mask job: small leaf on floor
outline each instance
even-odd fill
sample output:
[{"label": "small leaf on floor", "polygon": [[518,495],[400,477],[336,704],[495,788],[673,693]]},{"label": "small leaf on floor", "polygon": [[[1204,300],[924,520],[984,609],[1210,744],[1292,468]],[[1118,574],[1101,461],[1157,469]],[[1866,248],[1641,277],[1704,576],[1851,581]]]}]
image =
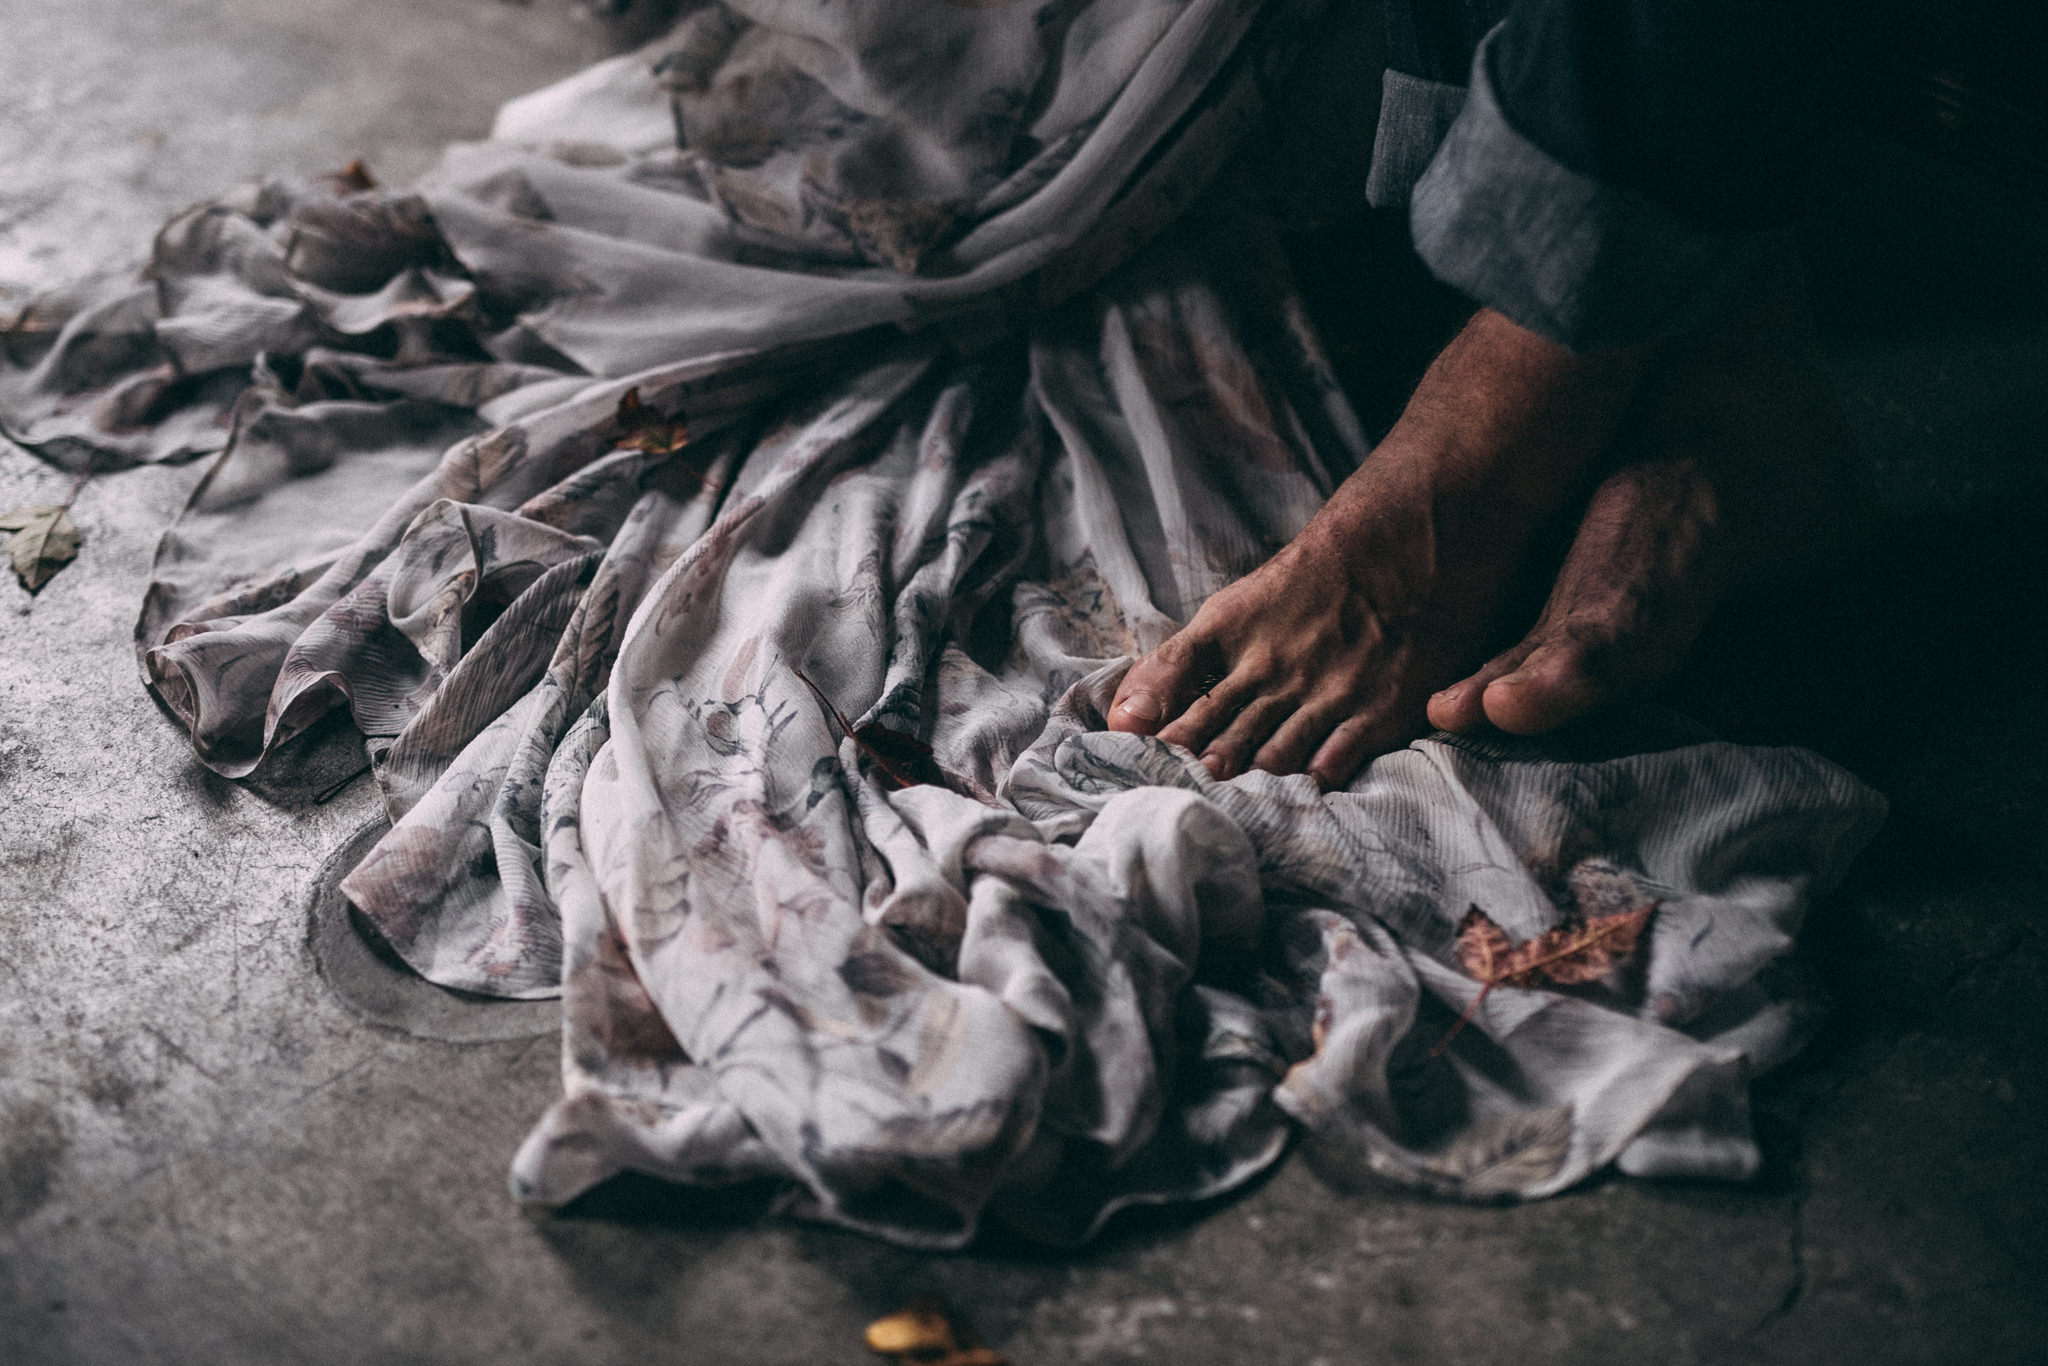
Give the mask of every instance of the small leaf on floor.
[{"label": "small leaf on floor", "polygon": [[925,1302],[871,1322],[864,1335],[868,1349],[900,1363],[915,1363],[919,1366],[1008,1366],[1005,1357],[973,1342],[971,1336],[958,1329],[942,1310]]},{"label": "small leaf on floor", "polygon": [[15,507],[0,514],[0,531],[11,531],[6,548],[13,568],[29,592],[35,592],[77,555],[82,538],[65,505],[35,505]]}]

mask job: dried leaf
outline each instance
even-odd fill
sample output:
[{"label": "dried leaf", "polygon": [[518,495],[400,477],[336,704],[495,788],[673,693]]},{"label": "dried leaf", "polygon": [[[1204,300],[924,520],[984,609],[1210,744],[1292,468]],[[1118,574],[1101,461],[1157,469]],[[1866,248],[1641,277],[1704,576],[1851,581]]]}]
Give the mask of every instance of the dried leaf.
[{"label": "dried leaf", "polygon": [[1460,922],[1455,944],[1459,967],[1483,985],[1432,1056],[1439,1056],[1476,1013],[1491,990],[1502,985],[1518,988],[1580,985],[1598,980],[1618,968],[1636,949],[1642,933],[1660,903],[1653,902],[1610,915],[1589,915],[1514,946],[1499,925],[1474,904]]},{"label": "dried leaf", "polygon": [[1481,983],[1490,983],[1499,980],[1505,962],[1512,952],[1512,944],[1504,930],[1474,904],[1460,922],[1456,942],[1458,966]]},{"label": "dried leaf", "polygon": [[688,444],[688,429],[681,417],[669,418],[643,403],[637,386],[627,390],[622,396],[617,409],[616,420],[621,433],[616,442],[617,448],[638,450],[653,455],[671,455]]},{"label": "dried leaf", "polygon": [[864,1336],[869,1350],[895,1359],[899,1363],[915,1363],[919,1366],[1008,1366],[1005,1357],[974,1342],[971,1335],[958,1328],[941,1309],[928,1303],[921,1303],[870,1323]]},{"label": "dried leaf", "polygon": [[890,782],[898,788],[921,784],[952,786],[949,777],[939,765],[930,747],[916,738],[876,723],[871,723],[852,732],[855,743],[881,770]]},{"label": "dried leaf", "polygon": [[962,788],[937,762],[930,747],[917,739],[873,722],[855,729],[849,720],[802,670],[795,670],[796,676],[808,687],[844,733],[851,737],[856,747],[873,766],[885,790],[894,791],[921,784],[941,786],[958,791]]},{"label": "dried leaf", "polygon": [[932,1308],[912,1308],[889,1315],[875,1321],[867,1327],[865,1337],[868,1348],[879,1354],[897,1357],[935,1355],[957,1351],[958,1345],[952,1324],[940,1311]]},{"label": "dried leaf", "polygon": [[65,505],[37,505],[12,508],[0,514],[0,531],[12,531],[6,547],[12,566],[26,588],[35,592],[78,554],[81,536]]},{"label": "dried leaf", "polygon": [[1634,952],[1641,934],[1659,904],[1654,902],[1630,910],[1608,915],[1589,916],[1577,922],[1558,927],[1512,950],[1501,964],[1499,982],[1515,987],[1582,984],[1603,978]]},{"label": "dried leaf", "polygon": [[341,170],[321,176],[320,180],[334,195],[343,196],[367,191],[377,188],[378,183],[364,161],[359,158],[350,160]]}]

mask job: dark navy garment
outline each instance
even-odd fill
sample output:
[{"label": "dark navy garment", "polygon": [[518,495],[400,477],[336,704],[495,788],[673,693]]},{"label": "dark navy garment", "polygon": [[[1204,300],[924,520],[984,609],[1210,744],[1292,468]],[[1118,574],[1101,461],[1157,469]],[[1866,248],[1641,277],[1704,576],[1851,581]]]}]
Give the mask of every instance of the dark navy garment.
[{"label": "dark navy garment", "polygon": [[1389,69],[1422,80],[1457,86],[1464,85],[1480,40],[1507,16],[1511,0],[1383,0]]},{"label": "dark navy garment", "polygon": [[1711,316],[1796,212],[1813,156],[1841,114],[1849,84],[1866,65],[1870,16],[1859,29],[1840,0],[1384,0],[1389,63],[1369,193],[1376,204],[1410,203],[1417,248],[1439,276],[1520,322],[1574,347],[1629,343],[1694,328]]}]

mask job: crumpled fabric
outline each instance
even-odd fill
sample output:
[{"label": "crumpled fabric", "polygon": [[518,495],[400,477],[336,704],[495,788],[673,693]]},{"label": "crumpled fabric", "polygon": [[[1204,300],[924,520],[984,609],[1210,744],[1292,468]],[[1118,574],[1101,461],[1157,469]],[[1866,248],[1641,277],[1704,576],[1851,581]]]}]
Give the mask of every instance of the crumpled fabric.
[{"label": "crumpled fabric", "polygon": [[[1604,758],[1436,738],[1378,760],[1344,792],[1256,772],[1219,784],[1185,750],[1102,729],[1121,670],[1295,534],[1369,449],[1295,296],[1267,222],[1203,187],[1259,117],[1314,14],[1276,0],[1095,0],[1056,11],[884,1],[804,10],[741,0],[692,8],[652,45],[506,107],[489,142],[458,148],[415,192],[381,192],[360,172],[195,208],[164,230],[145,290],[79,291],[31,309],[0,386],[7,428],[62,464],[217,455],[159,552],[137,634],[148,681],[213,770],[252,782],[324,773],[309,752],[368,759],[393,826],[343,888],[393,950],[434,983],[486,996],[563,999],[565,1088],[512,1161],[518,1198],[558,1206],[625,1169],[691,1182],[786,1181],[809,1214],[915,1246],[959,1247],[989,1218],[1054,1243],[1084,1239],[1127,1204],[1203,1198],[1244,1183],[1303,1131],[1331,1171],[1467,1199],[1540,1197],[1613,1163],[1635,1174],[1740,1177],[1756,1169],[1747,1082],[1796,1048],[1809,1014],[1790,955],[1800,921],[1882,819],[1880,798],[1814,754],[1697,742]],[[1480,987],[1454,966],[1454,927],[1477,904],[1514,935],[1656,901],[1647,944],[1607,981],[1566,991],[1497,989],[1446,1050],[1437,1048]]]}]

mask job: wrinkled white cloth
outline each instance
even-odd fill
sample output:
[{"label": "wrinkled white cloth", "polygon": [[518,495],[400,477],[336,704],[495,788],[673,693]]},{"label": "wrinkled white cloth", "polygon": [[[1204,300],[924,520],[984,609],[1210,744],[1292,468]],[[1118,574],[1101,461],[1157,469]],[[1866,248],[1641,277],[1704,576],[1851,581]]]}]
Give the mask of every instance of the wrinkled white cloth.
[{"label": "wrinkled white cloth", "polygon": [[[344,885],[373,925],[427,978],[474,993],[564,999],[564,1091],[513,1161],[518,1197],[553,1206],[628,1168],[690,1182],[791,1180],[815,1215],[914,1245],[959,1246],[990,1216],[1049,1241],[1083,1239],[1119,1206],[1220,1193],[1273,1162],[1298,1126],[1338,1168],[1459,1197],[1543,1196],[1613,1162],[1632,1173],[1740,1177],[1756,1168],[1746,1088],[1801,1037],[1793,937],[1883,815],[1877,796],[1813,754],[1700,743],[1590,762],[1436,738],[1379,760],[1342,793],[1256,772],[1219,784],[1183,750],[1101,729],[1120,670],[1296,533],[1368,449],[1297,302],[1267,225],[1201,189],[1259,116],[1309,11],[1248,0],[1093,0],[1062,7],[732,3],[691,7],[662,41],[506,107],[490,142],[457,148],[415,194],[275,184],[180,217],[159,240],[151,288],[49,300],[0,387],[8,428],[66,464],[221,452],[161,550],[139,631],[148,678],[218,772],[274,780],[343,742],[365,745],[394,827]],[[1452,964],[1455,925],[1476,904],[1514,935],[1656,901],[1646,944],[1605,982],[1564,991],[1498,989],[1441,1057],[1432,1052],[1479,987]],[[629,391],[646,412],[690,424],[679,452],[621,415]]]}]

